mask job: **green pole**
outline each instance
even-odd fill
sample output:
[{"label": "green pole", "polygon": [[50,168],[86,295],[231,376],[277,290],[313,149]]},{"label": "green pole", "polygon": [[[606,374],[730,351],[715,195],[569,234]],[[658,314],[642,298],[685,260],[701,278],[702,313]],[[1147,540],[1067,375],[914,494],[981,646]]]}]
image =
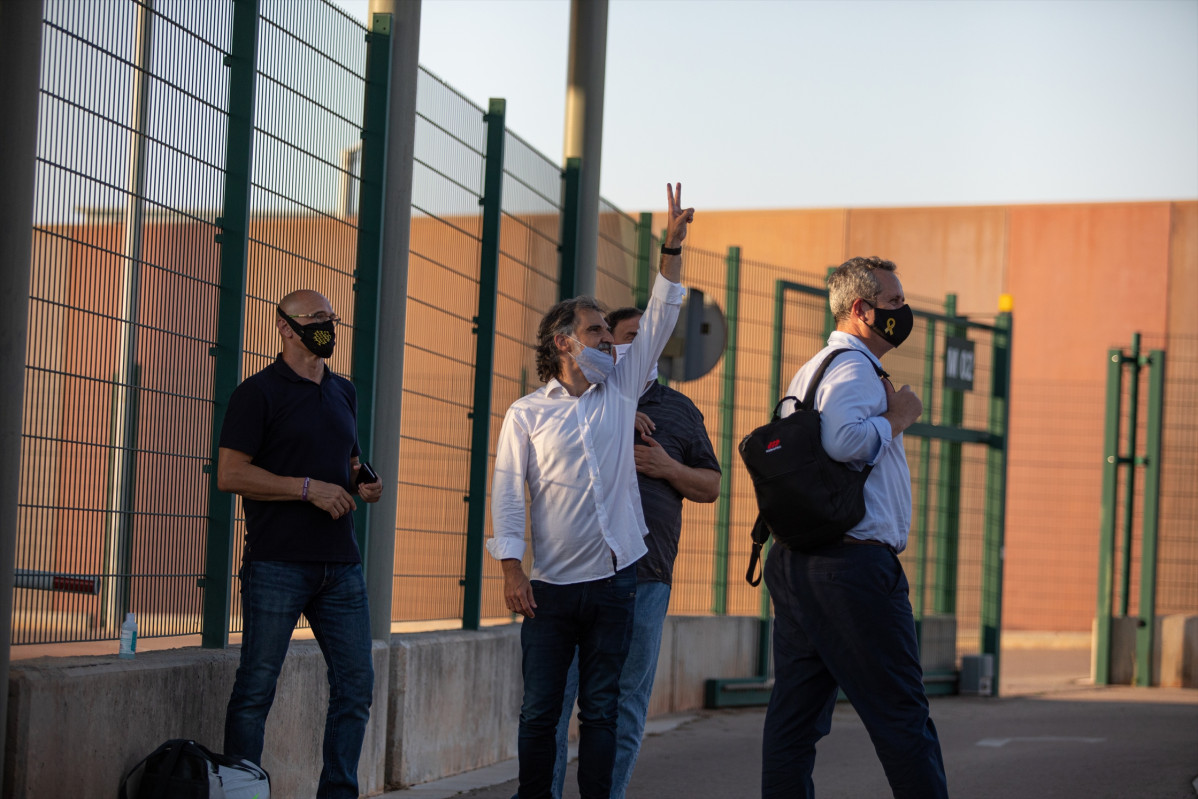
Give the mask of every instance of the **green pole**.
[{"label": "green pole", "polygon": [[[955,614],[958,574],[958,555],[960,512],[960,477],[962,462],[962,446],[960,442],[942,441],[940,447],[938,470],[938,503],[936,549],[936,569],[934,599],[934,613],[950,615]],[[963,420],[963,392],[956,390],[944,389],[940,423],[947,427],[961,427]],[[946,294],[945,311],[947,316],[957,318],[956,294]],[[967,333],[963,325],[949,323],[946,328],[946,336],[961,337]]]},{"label": "green pole", "polygon": [[578,235],[581,194],[581,158],[573,157],[567,159],[566,165],[563,175],[563,203],[561,225],[561,237],[559,267],[559,301],[575,297],[577,289],[578,250]]},{"label": "green pole", "polygon": [[1147,430],[1143,518],[1142,527],[1139,620],[1136,639],[1136,683],[1141,686],[1151,686],[1155,625],[1156,573],[1159,524],[1159,511],[1165,378],[1165,350],[1152,350],[1148,358],[1149,376]]},{"label": "green pole", "polygon": [[727,339],[723,361],[723,378],[720,401],[721,417],[720,439],[721,443],[720,466],[722,471],[716,523],[715,540],[713,613],[720,616],[727,613],[728,568],[731,507],[731,488],[733,465],[735,406],[737,331],[740,259],[740,247],[733,246],[728,249],[726,261],[726,304]]},{"label": "green pole", "polygon": [[1128,421],[1126,449],[1127,456],[1133,460],[1125,467],[1126,478],[1123,494],[1123,508],[1120,541],[1121,545],[1120,576],[1117,586],[1117,615],[1124,618],[1128,615],[1133,537],[1136,471],[1134,459],[1137,451],[1137,430],[1141,335],[1136,331],[1132,336],[1130,355],[1122,360],[1129,372],[1127,417]]},{"label": "green pole", "polygon": [[1102,495],[1098,553],[1099,559],[1096,617],[1095,666],[1095,685],[1108,685],[1110,678],[1111,632],[1113,605],[1113,574],[1119,457],[1119,444],[1121,413],[1121,392],[1123,357],[1121,350],[1112,349],[1108,351],[1108,363],[1104,433]]},{"label": "green pole", "polygon": [[217,220],[220,255],[216,341],[210,352],[214,360],[214,386],[210,458],[205,468],[209,475],[209,503],[205,571],[200,583],[203,590],[203,615],[201,645],[206,648],[226,648],[228,640],[234,506],[232,496],[217,489],[216,471],[220,431],[229,398],[240,381],[247,278],[248,237],[255,103],[256,60],[259,16],[257,0],[234,0],[230,53],[224,58],[229,70],[229,93],[222,214]]},{"label": "green pole", "polygon": [[991,694],[997,696],[1000,682],[1000,649],[1005,531],[1007,460],[1009,432],[1010,361],[1013,323],[1008,294],[1003,296],[1001,310],[997,317],[993,334],[992,385],[989,414],[990,447],[987,453],[985,515],[981,601],[981,653],[992,655],[994,671]]},{"label": "green pole", "polygon": [[[929,529],[930,481],[931,439],[924,435],[920,441],[920,462],[918,471],[920,512],[916,518],[915,533],[917,544],[917,556],[913,604],[913,611],[917,625],[921,624],[924,614],[924,599],[926,580]],[[936,320],[928,319],[924,351],[924,376],[922,392],[924,422],[932,422],[933,402],[936,329]],[[937,495],[943,497],[943,488]]]},{"label": "green pole", "polygon": [[652,268],[652,245],[653,241],[652,226],[652,212],[641,212],[637,228],[637,255],[634,294],[634,303],[638,308],[645,309],[649,298],[650,279]]},{"label": "green pole", "polygon": [[[829,302],[825,302],[824,323],[823,337],[825,341],[836,328],[836,320],[832,313]],[[826,277],[830,277],[835,271],[837,267],[828,267],[826,271]]]},{"label": "green pole", "polygon": [[485,118],[487,126],[487,146],[485,164],[478,312],[475,318],[476,352],[472,411],[468,415],[472,421],[463,611],[463,629],[476,630],[480,627],[482,575],[490,436],[491,398],[495,335],[505,133],[505,99],[492,98]]},{"label": "green pole", "polygon": [[[783,322],[786,284],[785,280],[776,280],[774,305],[768,413],[771,413],[781,396],[781,366],[783,351]],[[763,578],[760,588],[759,642],[758,661],[758,674],[763,677],[768,676],[771,650],[771,603],[767,584]],[[764,546],[761,553],[762,570],[773,543],[771,537]]]},{"label": "green pole", "polygon": [[[375,13],[372,19],[372,29],[367,35],[366,76],[362,138],[362,155],[354,296],[354,343],[350,370],[358,397],[357,418],[359,443],[370,443],[373,438],[376,385],[380,268],[389,109],[391,64],[391,14]],[[368,554],[369,504],[359,503],[354,515],[355,533],[365,569]],[[363,460],[370,460],[371,453],[363,452]]]}]

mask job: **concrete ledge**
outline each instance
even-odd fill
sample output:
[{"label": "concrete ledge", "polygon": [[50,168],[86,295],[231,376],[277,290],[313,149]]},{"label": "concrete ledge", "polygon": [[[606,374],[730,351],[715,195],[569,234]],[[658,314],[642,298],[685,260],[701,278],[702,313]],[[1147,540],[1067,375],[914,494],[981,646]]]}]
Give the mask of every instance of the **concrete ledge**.
[{"label": "concrete ledge", "polygon": [[[15,799],[40,799],[69,796],[78,799],[111,799],[128,769],[168,738],[191,738],[219,752],[222,746],[225,709],[240,655],[239,647],[226,650],[184,649],[142,653],[129,662],[111,657],[53,658],[14,662],[10,669],[7,741],[3,795]],[[328,688],[323,658],[315,641],[294,641],[278,682],[276,700],[267,724],[264,766],[271,775],[273,794],[295,797],[314,795],[319,776]],[[358,777],[366,793],[382,791],[385,729],[381,714],[371,716]],[[374,642],[375,706],[385,705],[388,684],[387,645]]]},{"label": "concrete ledge", "polygon": [[[1151,686],[1198,688],[1198,615],[1177,614],[1156,617],[1150,681]],[[1109,684],[1124,685],[1135,684],[1137,676],[1136,657],[1136,637],[1139,621],[1136,617],[1112,618],[1111,630]],[[1097,621],[1092,632],[1091,663],[1091,677],[1095,677],[1097,670]]]},{"label": "concrete ledge", "polygon": [[454,631],[392,636],[391,700],[387,715],[389,732],[386,755],[386,784],[393,788],[428,782],[516,757],[518,719],[522,696],[521,655],[518,623],[475,631]]},{"label": "concrete ledge", "polygon": [[[222,747],[225,709],[240,655],[240,649],[208,650],[193,647],[140,653],[134,661],[122,661],[113,656],[34,659],[14,662],[10,670],[6,760],[2,795],[14,799],[41,799],[70,796],[79,799],[111,799],[128,769],[168,738],[192,738],[217,751]],[[515,758],[522,687],[519,623],[481,630],[394,635],[389,642],[374,641],[375,696],[358,771],[363,795],[423,783]],[[320,771],[322,737],[328,694],[326,670],[318,645],[312,640],[293,641],[278,682],[275,703],[267,723],[264,765],[271,775],[273,795],[298,798],[314,795]],[[667,618],[650,716],[664,716],[702,707],[706,679],[751,676],[756,672],[758,621],[755,617],[674,617]]]}]

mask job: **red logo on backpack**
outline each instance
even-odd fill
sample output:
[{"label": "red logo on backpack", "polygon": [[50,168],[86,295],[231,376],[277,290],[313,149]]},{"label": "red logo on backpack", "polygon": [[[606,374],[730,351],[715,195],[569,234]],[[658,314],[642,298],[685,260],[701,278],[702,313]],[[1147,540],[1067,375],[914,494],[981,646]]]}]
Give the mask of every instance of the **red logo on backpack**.
[{"label": "red logo on backpack", "polygon": [[773,452],[781,448],[781,443],[780,439],[774,439],[768,443],[765,451],[768,453]]}]

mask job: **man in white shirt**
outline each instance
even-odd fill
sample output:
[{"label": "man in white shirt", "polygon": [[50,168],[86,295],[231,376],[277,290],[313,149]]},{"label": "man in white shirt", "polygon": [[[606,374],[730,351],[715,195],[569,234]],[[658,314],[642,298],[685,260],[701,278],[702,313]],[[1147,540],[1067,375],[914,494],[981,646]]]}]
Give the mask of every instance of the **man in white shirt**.
[{"label": "man in white shirt", "polygon": [[[634,344],[619,362],[615,363],[612,335],[594,298],[580,297],[558,303],[544,316],[537,335],[537,370],[545,386],[513,403],[507,411],[498,442],[492,490],[493,537],[486,542],[489,552],[503,564],[505,605],[525,617],[521,632],[524,691],[518,742],[520,799],[550,798],[556,750],[555,735],[568,669],[578,647],[580,728],[578,780],[582,799],[608,799],[615,753],[618,679],[629,648],[636,591],[635,562],[647,552],[634,460],[632,432],[638,398],[675,325],[682,301],[681,247],[694,211],[681,208],[681,185],[667,187],[669,213],[659,272]],[[531,580],[523,571],[526,484],[529,492],[533,562]]]},{"label": "man in white shirt", "polygon": [[813,774],[816,742],[829,731],[839,687],[843,691],[866,726],[896,799],[939,799],[948,797],[942,754],[924,690],[908,584],[897,555],[906,547],[911,515],[910,477],[901,433],[922,415],[922,402],[907,385],[896,391],[887,378],[879,378],[881,356],[903,343],[915,321],[892,262],[876,258],[853,258],[838,267],[828,278],[830,310],[838,323],[825,348],[798,371],[786,394],[802,398],[819,366],[834,349],[851,349],[831,362],[815,393],[815,406],[820,412],[822,446],[830,457],[858,469],[873,465],[864,487],[865,517],[840,540],[806,553],[775,545],[763,569],[775,610],[774,640],[775,678],[763,731],[762,799],[814,797]]}]

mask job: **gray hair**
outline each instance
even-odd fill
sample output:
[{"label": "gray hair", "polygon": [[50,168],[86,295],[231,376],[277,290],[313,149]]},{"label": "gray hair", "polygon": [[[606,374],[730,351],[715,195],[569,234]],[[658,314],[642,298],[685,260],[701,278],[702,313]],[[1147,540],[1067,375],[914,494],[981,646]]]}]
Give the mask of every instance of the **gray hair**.
[{"label": "gray hair", "polygon": [[836,320],[841,321],[849,317],[853,302],[859,298],[875,305],[882,288],[873,272],[877,270],[896,272],[896,266],[893,262],[874,256],[852,258],[837,267],[827,278],[830,310]]}]

